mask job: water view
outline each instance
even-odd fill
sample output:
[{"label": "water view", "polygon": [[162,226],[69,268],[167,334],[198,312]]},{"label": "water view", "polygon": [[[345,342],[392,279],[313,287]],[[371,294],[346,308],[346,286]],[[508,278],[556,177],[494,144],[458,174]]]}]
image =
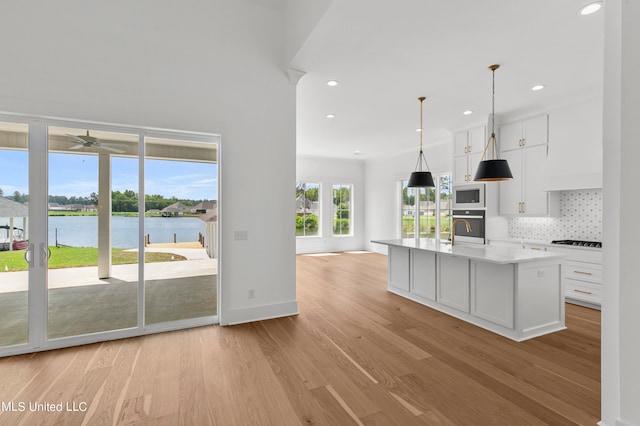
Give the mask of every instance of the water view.
[{"label": "water view", "polygon": [[[98,247],[98,216],[50,216],[48,235],[50,245],[58,244],[77,247]],[[151,243],[166,243],[173,242],[175,233],[177,242],[193,242],[198,241],[199,233],[205,234],[205,222],[195,217],[145,217],[144,221],[145,227],[144,234],[149,236]],[[124,216],[112,216],[112,224],[111,235],[113,248],[138,248],[138,217]]]}]

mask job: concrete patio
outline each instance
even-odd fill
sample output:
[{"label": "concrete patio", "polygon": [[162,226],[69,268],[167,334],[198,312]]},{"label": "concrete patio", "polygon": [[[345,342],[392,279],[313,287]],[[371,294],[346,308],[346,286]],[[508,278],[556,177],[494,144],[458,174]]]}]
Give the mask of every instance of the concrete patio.
[{"label": "concrete patio", "polygon": [[[49,270],[48,281],[49,290],[48,339],[133,327],[137,326],[138,264],[112,266],[112,277],[99,280],[97,267],[86,267],[55,269]],[[217,260],[208,258],[202,249],[186,249],[174,248],[170,252],[187,257],[187,260],[151,263],[145,264],[145,323],[149,324],[208,316],[217,315]],[[28,272],[0,272],[0,345],[9,345],[26,342],[28,325],[27,299]],[[147,250],[169,251],[164,249],[147,248]]]}]

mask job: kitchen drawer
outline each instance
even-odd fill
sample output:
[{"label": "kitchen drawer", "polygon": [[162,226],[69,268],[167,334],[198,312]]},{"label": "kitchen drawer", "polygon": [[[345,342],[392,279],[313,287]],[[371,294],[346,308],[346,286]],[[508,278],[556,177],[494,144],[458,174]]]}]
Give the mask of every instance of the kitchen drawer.
[{"label": "kitchen drawer", "polygon": [[601,305],[602,301],[602,287],[597,284],[592,284],[580,281],[569,279],[565,279],[565,297],[569,299],[573,299]]},{"label": "kitchen drawer", "polygon": [[565,278],[598,284],[602,284],[602,266],[597,264],[566,260],[563,265],[564,267],[564,274]]}]

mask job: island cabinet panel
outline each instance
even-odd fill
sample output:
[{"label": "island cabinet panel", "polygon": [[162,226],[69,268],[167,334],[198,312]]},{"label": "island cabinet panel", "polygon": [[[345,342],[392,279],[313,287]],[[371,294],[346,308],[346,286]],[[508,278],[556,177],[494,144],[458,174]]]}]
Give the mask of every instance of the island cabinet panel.
[{"label": "island cabinet panel", "polygon": [[522,330],[523,335],[533,335],[542,334],[541,330],[558,325],[564,326],[564,291],[561,279],[561,265],[555,264],[528,263],[518,265],[518,310],[520,314],[520,322],[519,326]]},{"label": "island cabinet panel", "polygon": [[437,299],[439,303],[469,314],[469,259],[460,257],[450,256],[437,256]]},{"label": "island cabinet panel", "polygon": [[471,261],[471,314],[475,316],[505,327],[512,329],[514,328],[514,291],[515,269],[513,264],[502,265],[483,262]]},{"label": "island cabinet panel", "polygon": [[411,250],[411,293],[415,294],[430,300],[435,301],[436,299],[436,257],[435,253],[421,250]]},{"label": "island cabinet panel", "polygon": [[388,264],[389,286],[408,292],[410,288],[409,272],[410,264],[410,251],[407,249],[393,246],[389,246]]}]

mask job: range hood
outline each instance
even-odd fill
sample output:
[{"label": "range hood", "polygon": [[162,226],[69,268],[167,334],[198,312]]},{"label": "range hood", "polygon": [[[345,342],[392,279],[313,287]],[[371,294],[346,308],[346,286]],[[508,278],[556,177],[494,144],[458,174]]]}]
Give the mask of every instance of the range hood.
[{"label": "range hood", "polygon": [[555,109],[549,112],[549,134],[548,157],[543,169],[542,177],[543,181],[543,189],[547,191],[555,191],[602,188],[603,184],[603,170],[602,157],[603,153],[602,134],[602,99],[594,99],[576,104]]}]

